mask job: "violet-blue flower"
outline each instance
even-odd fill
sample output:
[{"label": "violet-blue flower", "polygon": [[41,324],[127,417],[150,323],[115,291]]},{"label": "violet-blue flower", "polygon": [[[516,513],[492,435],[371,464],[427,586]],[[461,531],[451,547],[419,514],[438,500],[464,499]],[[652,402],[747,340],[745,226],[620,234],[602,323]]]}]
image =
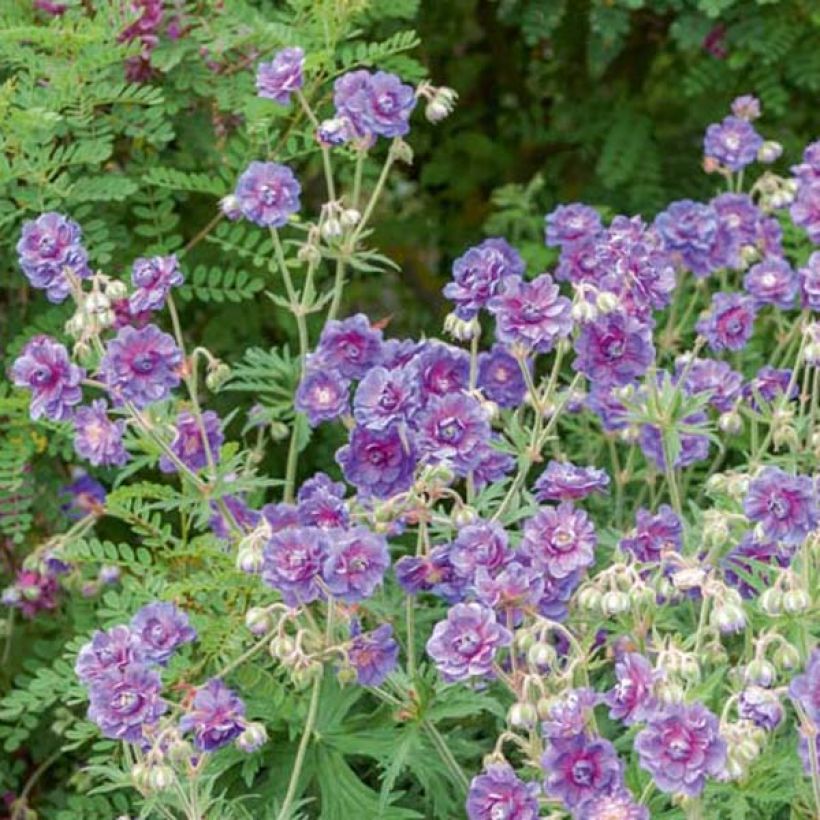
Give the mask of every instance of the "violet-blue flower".
[{"label": "violet-blue flower", "polygon": [[536,566],[556,578],[564,578],[579,569],[584,569],[594,563],[597,538],[595,527],[585,512],[576,508],[570,502],[563,502],[556,507],[544,507],[524,523],[523,536],[520,548]]},{"label": "violet-blue flower", "polygon": [[446,284],[443,290],[444,295],[456,304],[455,314],[460,318],[467,320],[474,318],[481,309],[487,307],[489,300],[497,294],[503,282],[510,277],[520,279],[525,269],[525,263],[516,250],[501,238],[493,237],[469,249],[454,262],[452,272],[453,281]]},{"label": "violet-blue flower", "polygon": [[709,125],[704,138],[704,152],[705,156],[713,159],[733,172],[739,171],[756,160],[758,151],[763,143],[763,139],[749,122],[736,116],[726,116],[722,122]]},{"label": "violet-blue flower", "polygon": [[815,244],[820,244],[820,178],[814,178],[810,180],[800,180],[794,201],[790,204],[789,213],[794,224],[804,228],[811,242]]},{"label": "violet-blue flower", "polygon": [[284,226],[292,215],[300,210],[301,185],[289,167],[271,162],[253,161],[239,178],[235,192],[238,207],[245,218],[261,227],[276,228]]},{"label": "violet-blue flower", "polygon": [[540,501],[574,501],[583,499],[593,493],[605,493],[610,483],[609,475],[604,471],[593,466],[581,467],[569,462],[561,462],[550,459],[546,468],[535,483],[533,488],[536,499]]},{"label": "violet-blue flower", "polygon": [[696,358],[692,360],[682,357],[676,360],[675,376],[677,381],[685,371],[683,387],[690,395],[709,394],[709,404],[720,412],[727,412],[733,409],[741,395],[742,375],[731,368],[729,364],[723,361],[709,358]]},{"label": "violet-blue flower", "polygon": [[820,726],[820,649],[813,649],[803,673],[794,677],[789,686],[789,694],[792,700],[801,707],[810,721],[816,726]]},{"label": "violet-blue flower", "polygon": [[627,725],[642,721],[651,716],[658,704],[654,692],[654,686],[658,675],[648,660],[636,652],[627,652],[616,663],[616,684],[604,697],[604,701],[610,708],[610,717]]},{"label": "violet-blue flower", "polygon": [[302,88],[303,78],[304,52],[300,47],[289,47],[278,51],[270,62],[260,63],[257,70],[256,81],[257,92],[260,97],[270,99],[282,105],[287,105],[292,94]]},{"label": "violet-blue flower", "polygon": [[137,634],[126,625],[117,625],[106,631],[96,630],[90,642],[86,643],[79,651],[75,665],[75,672],[80,681],[87,685],[111,671],[121,671],[130,665],[140,666],[146,659],[146,648]]},{"label": "violet-blue flower", "polygon": [[751,685],[743,689],[738,698],[738,714],[742,719],[749,720],[759,727],[767,731],[773,731],[782,721],[784,717],[784,709],[777,695],[773,692],[760,686]]},{"label": "violet-blue flower", "polygon": [[309,363],[311,368],[331,370],[336,374],[348,379],[362,379],[370,368],[380,363],[382,347],[382,331],[371,327],[368,317],[360,313],[343,320],[331,320],[326,323],[322,331],[316,351],[310,358]]},{"label": "violet-blue flower", "polygon": [[357,675],[357,682],[364,686],[380,686],[397,666],[399,647],[393,636],[393,627],[389,624],[382,624],[371,632],[362,632],[357,621],[351,626],[351,640],[347,647],[347,656]]},{"label": "violet-blue flower", "polygon": [[801,267],[798,271],[801,302],[803,307],[816,312],[820,312],[820,251],[815,251],[809,258],[805,266]]},{"label": "violet-blue flower", "polygon": [[92,276],[88,263],[88,255],[82,244],[82,233],[78,224],[57,212],[49,212],[40,215],[36,220],[26,221],[23,225],[21,235],[16,247],[21,267],[33,287],[45,290],[48,300],[53,303],[62,303],[71,291],[70,278],[83,279]]},{"label": "violet-blue flower", "polygon": [[713,271],[712,254],[718,232],[719,221],[717,212],[710,206],[687,199],[674,202],[657,216],[654,223],[663,238],[667,248],[681,259],[683,266],[699,277],[706,276]]},{"label": "violet-blue flower", "polygon": [[322,566],[328,554],[328,543],[326,533],[321,529],[309,527],[292,527],[274,533],[263,549],[263,563],[261,575],[263,582],[280,592],[287,606],[297,606],[312,602],[321,596],[320,582]]},{"label": "violet-blue flower", "polygon": [[196,630],[190,626],[187,614],[172,603],[156,601],[143,607],[133,616],[129,627],[140,638],[144,655],[149,662],[165,665],[179,646],[194,641],[197,636]]},{"label": "violet-blue flower", "polygon": [[415,92],[411,86],[402,83],[396,75],[382,71],[372,72],[362,69],[345,74],[337,79],[334,85],[334,103],[338,117],[350,123],[357,136],[365,138],[379,136],[390,138],[403,136],[409,132],[409,118],[416,104]]},{"label": "violet-blue flower", "polygon": [[[737,545],[728,552],[722,562],[725,580],[737,589],[743,597],[749,599],[754,597],[774,580],[774,569],[778,567],[782,568],[790,565],[795,549],[794,545],[788,545],[778,540],[757,537],[753,531],[747,531]],[[769,566],[773,570],[766,570]],[[752,584],[755,579],[758,583]]]},{"label": "violet-blue flower", "polygon": [[26,388],[31,392],[30,415],[34,421],[44,417],[53,421],[62,421],[70,418],[73,412],[72,408],[82,400],[81,382],[85,374],[84,370],[70,361],[68,352],[64,346],[47,335],[37,335],[29,341],[11,367],[11,378],[16,386]]},{"label": "violet-blue flower", "polygon": [[596,236],[602,229],[601,217],[593,207],[580,203],[572,203],[567,205],[559,205],[545,217],[545,245],[563,247],[586,238]]},{"label": "violet-blue flower", "polygon": [[820,522],[820,509],[814,480],[808,476],[790,474],[777,467],[767,467],[752,479],[743,502],[743,509],[748,519],[758,523],[764,536],[792,544],[800,543]]},{"label": "violet-blue flower", "polygon": [[345,528],[349,521],[349,514],[344,500],[345,486],[343,482],[334,482],[324,473],[319,472],[302,484],[297,495],[297,506],[294,516],[302,526],[316,526],[324,529]]},{"label": "violet-blue flower", "polygon": [[526,783],[518,778],[510,765],[505,762],[489,763],[480,775],[475,776],[470,783],[466,806],[468,820],[537,820],[539,816],[539,807],[538,796],[540,789],[538,783]]},{"label": "violet-blue flower", "polygon": [[513,558],[513,553],[509,550],[507,534],[502,526],[496,521],[477,520],[460,528],[454,540],[448,548],[450,562],[457,573],[465,579],[473,580],[477,568],[484,567],[492,573],[500,569]]},{"label": "violet-blue flower", "polygon": [[144,311],[154,311],[162,308],[172,288],[183,283],[184,278],[175,255],[165,257],[161,256],[149,258],[139,258],[133,263],[131,279],[135,289],[129,300],[129,308],[132,313],[137,314]]},{"label": "violet-blue flower", "polygon": [[93,466],[122,466],[130,457],[123,444],[123,436],[125,428],[125,420],[112,420],[108,414],[108,404],[104,399],[93,400],[90,406],[81,406],[76,409],[72,420],[74,428],[74,451],[81,457],[87,459]]},{"label": "violet-blue flower", "polygon": [[294,408],[306,415],[310,426],[314,427],[325,421],[331,421],[349,412],[349,380],[341,376],[337,372],[312,365],[303,375],[294,398]]},{"label": "violet-blue flower", "polygon": [[550,703],[542,724],[542,731],[545,738],[549,740],[574,737],[586,733],[594,718],[593,712],[600,699],[598,693],[586,687],[565,690]]},{"label": "violet-blue flower", "polygon": [[180,382],[180,371],[182,364],[182,353],[171,336],[152,324],[138,330],[128,326],[121,328],[113,339],[108,342],[105,354],[100,363],[100,375],[115,403],[130,402],[138,409],[142,409],[155,402],[165,399]]},{"label": "violet-blue flower", "polygon": [[573,820],[650,820],[650,813],[648,807],[635,802],[633,795],[624,787],[617,787],[612,790],[592,797],[581,804],[573,814]]},{"label": "violet-blue flower", "polygon": [[680,519],[669,505],[662,504],[655,515],[643,507],[636,512],[636,525],[633,531],[620,541],[620,548],[633,555],[639,561],[645,563],[658,563],[667,552],[680,552],[682,545],[682,524]]},{"label": "violet-blue flower", "polygon": [[336,460],[342,469],[345,479],[356,487],[360,495],[388,498],[409,488],[412,483],[417,461],[415,447],[401,433],[396,424],[381,430],[373,430],[360,426],[355,427],[351,433],[348,444],[337,451]]},{"label": "violet-blue flower", "polygon": [[476,597],[480,602],[492,607],[496,612],[504,614],[504,619],[507,624],[517,625],[521,622],[524,609],[531,609],[537,605],[544,593],[544,579],[542,569],[532,566],[525,556],[525,561],[513,560],[505,564],[500,570],[491,571],[486,567],[480,566],[476,569],[473,587]]},{"label": "violet-blue flower", "polygon": [[428,655],[432,658],[444,680],[451,682],[466,679],[473,676],[484,676],[490,674],[497,650],[510,644],[512,637],[509,631],[498,623],[493,609],[478,603],[458,603],[448,611],[447,619],[436,624],[426,646]]},{"label": "violet-blue flower", "polygon": [[371,429],[382,429],[398,421],[410,422],[420,405],[418,375],[413,364],[390,369],[380,366],[375,366],[368,371],[357,387],[353,402],[353,415],[358,423]]},{"label": "violet-blue flower", "polygon": [[749,340],[753,332],[756,315],[756,308],[753,300],[747,295],[735,292],[730,293],[718,292],[713,294],[710,308],[706,316],[700,319],[696,325],[697,332],[705,337],[713,350],[741,350]]},{"label": "violet-blue flower", "polygon": [[470,360],[466,351],[437,341],[429,341],[420,346],[415,362],[420,383],[422,402],[426,402],[431,396],[441,396],[468,388]]},{"label": "violet-blue flower", "polygon": [[196,747],[202,751],[213,751],[226,745],[236,738],[245,729],[245,706],[241,699],[218,678],[214,678],[198,688],[188,711],[181,717],[179,726],[182,733],[193,732]]},{"label": "violet-blue flower", "polygon": [[496,338],[507,345],[517,344],[529,350],[546,353],[552,350],[557,342],[571,333],[573,325],[570,300],[559,294],[559,289],[549,274],[544,274],[529,282],[516,278],[509,278],[504,281],[498,294],[489,300],[488,308],[496,320]]},{"label": "violet-blue flower", "polygon": [[793,308],[798,290],[798,280],[794,271],[786,260],[773,257],[769,257],[751,267],[744,277],[743,282],[743,287],[754,299],[757,306],[768,304],[786,310]]},{"label": "violet-blue flower", "polygon": [[[690,432],[682,432],[679,437],[680,443],[680,449],[674,461],[674,468],[684,468],[708,458],[710,446],[710,441],[707,435]],[[654,425],[644,424],[640,426],[639,437],[639,444],[645,456],[652,461],[659,471],[664,471],[666,462],[662,434],[660,428]],[[703,427],[707,420],[705,412],[697,412],[682,418],[681,423],[692,428]]]},{"label": "violet-blue flower", "polygon": [[635,737],[635,748],[638,753],[641,767],[650,773],[656,786],[665,793],[678,794],[696,797],[703,791],[707,777],[718,778],[724,773],[727,755],[727,746],[719,734],[719,722],[716,716],[700,703],[670,705],[659,711],[649,719],[647,726]]},{"label": "violet-blue flower", "polygon": [[[508,408],[517,407],[523,400],[527,389],[525,380],[519,362],[503,345],[495,344],[490,351],[481,353],[478,358],[478,372],[477,385],[487,399],[494,402],[501,407]],[[525,367],[531,368],[528,362]]]},{"label": "violet-blue flower", "polygon": [[[215,412],[208,410],[201,413],[201,422],[191,411],[183,411],[178,414],[174,428],[174,435],[170,448],[176,457],[191,470],[196,472],[208,466],[208,451],[214,462],[218,462],[220,448],[225,440],[220,418]],[[159,461],[160,470],[167,473],[177,472],[178,466],[167,454],[163,454]]]},{"label": "violet-blue flower", "polygon": [[167,709],[167,704],[160,696],[161,682],[157,672],[139,664],[131,664],[120,670],[110,670],[92,681],[89,691],[88,718],[99,726],[104,737],[135,743],[144,740],[144,728],[153,726]]},{"label": "violet-blue flower", "polygon": [[390,564],[390,558],[385,538],[363,526],[357,526],[342,532],[335,532],[329,543],[328,551],[322,567],[322,578],[332,594],[345,602],[354,603],[369,598],[382,582],[385,572]]}]

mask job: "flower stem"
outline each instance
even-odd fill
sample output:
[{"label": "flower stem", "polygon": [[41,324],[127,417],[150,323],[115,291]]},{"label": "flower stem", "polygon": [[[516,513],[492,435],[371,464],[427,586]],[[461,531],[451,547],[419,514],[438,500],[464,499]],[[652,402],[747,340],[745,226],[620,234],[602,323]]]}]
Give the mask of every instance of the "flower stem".
[{"label": "flower stem", "polygon": [[322,681],[322,674],[318,673],[313,683],[308,711],[287,791],[281,808],[276,820],[287,820],[297,792],[298,784],[304,762],[306,752],[315,724],[318,710],[319,698]]}]

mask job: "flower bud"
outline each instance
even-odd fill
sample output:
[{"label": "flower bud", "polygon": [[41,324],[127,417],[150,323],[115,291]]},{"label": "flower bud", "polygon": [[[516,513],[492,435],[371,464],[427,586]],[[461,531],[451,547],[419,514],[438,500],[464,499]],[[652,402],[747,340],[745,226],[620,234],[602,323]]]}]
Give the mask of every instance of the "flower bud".
[{"label": "flower bud", "polygon": [[104,293],[97,291],[91,291],[85,298],[83,304],[83,308],[86,313],[90,315],[100,315],[110,310],[111,304],[109,299]]},{"label": "flower bud", "polygon": [[783,594],[783,599],[782,603],[784,611],[790,614],[798,614],[806,611],[809,607],[811,602],[809,597],[805,590],[798,588],[789,590]]},{"label": "flower bud", "polygon": [[621,305],[621,299],[615,294],[608,291],[600,291],[596,297],[596,306],[600,312],[606,314],[614,311],[620,309]]},{"label": "flower bud", "polygon": [[586,610],[598,610],[601,605],[602,595],[599,589],[594,586],[587,586],[582,588],[578,595],[578,603],[580,607]]},{"label": "flower bud", "polygon": [[471,507],[461,504],[459,504],[453,511],[451,514],[451,519],[456,527],[460,528],[469,525],[476,521],[477,517],[476,511]]},{"label": "flower bud", "polygon": [[630,599],[628,594],[619,590],[611,590],[603,594],[601,601],[601,609],[604,615],[615,616],[629,611],[631,607]]},{"label": "flower bud", "polygon": [[777,673],[775,668],[770,662],[763,658],[755,658],[744,668],[743,677],[745,683],[752,684],[766,688],[770,687],[776,679]]},{"label": "flower bud", "polygon": [[82,313],[78,311],[65,323],[64,328],[66,334],[75,339],[81,337],[84,331],[85,325],[85,321]]},{"label": "flower bud", "polygon": [[194,749],[190,742],[178,737],[169,744],[166,755],[169,760],[174,763],[183,764],[188,763],[194,754]]},{"label": "flower bud", "polygon": [[690,568],[681,569],[672,576],[672,583],[677,589],[686,591],[701,587],[705,579],[706,575],[705,570],[691,566]]},{"label": "flower bud", "polygon": [[256,574],[261,571],[264,564],[264,560],[261,549],[247,545],[240,548],[237,554],[236,565],[238,569],[249,574]]},{"label": "flower bud", "polygon": [[322,258],[322,255],[320,250],[313,242],[309,241],[300,245],[300,246],[297,252],[297,259],[302,262],[305,263],[318,265]]},{"label": "flower bud", "polygon": [[109,280],[104,287],[105,296],[112,302],[121,300],[127,297],[127,286],[122,282],[118,280]]},{"label": "flower bud", "polygon": [[235,741],[237,748],[241,751],[248,753],[252,753],[260,748],[267,742],[268,736],[265,727],[261,723],[255,722],[247,724],[245,728]]},{"label": "flower bud", "polygon": [[654,606],[657,601],[657,595],[654,589],[642,583],[638,583],[629,590],[630,599],[635,606]]},{"label": "flower bud", "polygon": [[781,144],[772,140],[768,140],[763,142],[763,143],[758,150],[757,158],[759,162],[769,164],[774,162],[782,155],[783,149]]},{"label": "flower bud", "polygon": [[535,725],[538,718],[537,712],[534,706],[529,703],[524,703],[516,702],[510,709],[508,715],[508,721],[511,726],[518,728],[530,728]]},{"label": "flower bud", "polygon": [[572,304],[571,313],[572,319],[577,323],[593,322],[597,319],[599,311],[595,304],[586,300],[584,297]]},{"label": "flower bud", "polygon": [[295,642],[288,635],[279,635],[272,640],[269,647],[270,654],[281,661],[285,661],[291,658],[296,650]]},{"label": "flower bud", "polygon": [[739,413],[733,410],[721,414],[718,419],[718,426],[721,431],[730,435],[737,435],[743,430],[743,422]]},{"label": "flower bud", "polygon": [[210,369],[206,375],[206,385],[211,392],[216,392],[227,382],[231,375],[231,369],[225,362],[220,362]]},{"label": "flower bud", "polygon": [[425,117],[431,124],[436,124],[446,118],[453,111],[458,96],[454,89],[446,87],[440,87],[432,91],[432,95],[429,100],[425,108]]},{"label": "flower bud", "polygon": [[222,198],[219,203],[219,207],[222,214],[231,221],[238,220],[242,215],[238,199],[235,195],[231,194]]},{"label": "flower bud", "polygon": [[395,160],[402,162],[408,165],[412,165],[413,161],[413,151],[409,144],[400,138],[395,138],[390,148],[390,152]]},{"label": "flower bud", "polygon": [[664,681],[658,687],[658,697],[665,705],[670,705],[682,703],[685,697],[685,693],[683,688],[679,683],[672,681]]},{"label": "flower bud", "polygon": [[290,435],[290,431],[287,425],[282,422],[274,421],[269,426],[270,434],[273,441],[282,441]]},{"label": "flower bud", "polygon": [[790,671],[796,669],[801,665],[800,654],[796,647],[789,643],[783,642],[778,647],[773,655],[773,661],[776,667],[783,670]]},{"label": "flower bud", "polygon": [[146,781],[148,788],[152,791],[164,791],[170,788],[174,784],[176,777],[174,771],[170,766],[164,765],[151,766],[148,772]]},{"label": "flower bud", "polygon": [[760,259],[760,251],[753,245],[743,245],[740,250],[740,254],[741,264],[744,269],[756,262]]},{"label": "flower bud", "polygon": [[726,493],[728,485],[726,476],[721,473],[716,473],[709,478],[706,483],[706,490],[710,495]]},{"label": "flower bud", "polygon": [[746,624],[746,617],[742,605],[732,602],[722,602],[714,607],[710,616],[710,625],[718,630],[721,634],[729,634],[739,632],[743,630]]},{"label": "flower bud", "polygon": [[260,607],[253,607],[246,612],[245,621],[245,625],[252,634],[257,635],[262,635],[271,630],[272,626],[272,619],[268,610]]},{"label": "flower bud", "polygon": [[687,682],[691,684],[695,684],[699,682],[701,678],[701,673],[700,666],[696,658],[692,655],[686,655],[681,658],[680,667],[680,673],[682,678]]},{"label": "flower bud", "polygon": [[534,668],[549,667],[555,664],[557,657],[554,647],[549,644],[542,642],[536,642],[529,650],[527,654],[527,660],[529,665]]},{"label": "flower bud", "polygon": [[480,326],[477,319],[464,320],[460,318],[454,313],[450,313],[445,317],[444,328],[445,332],[454,338],[460,341],[467,341],[473,339],[480,331]]},{"label": "flower bud", "polygon": [[545,696],[538,699],[536,706],[536,711],[539,719],[546,720],[551,716],[551,712],[553,705],[553,701]]},{"label": "flower bud", "polygon": [[778,588],[774,587],[766,590],[761,594],[758,600],[759,607],[767,614],[771,616],[779,615],[782,611],[783,605],[783,594]]},{"label": "flower bud", "polygon": [[340,222],[344,228],[353,228],[361,221],[361,214],[357,209],[351,208],[347,208],[342,211],[340,215]]},{"label": "flower bud", "polygon": [[357,680],[358,676],[356,669],[351,666],[342,666],[337,671],[336,676],[339,683],[343,686],[354,684]]},{"label": "flower bud", "polygon": [[131,769],[130,774],[132,782],[137,789],[141,791],[146,791],[149,787],[148,781],[149,767],[142,763],[136,763]]}]

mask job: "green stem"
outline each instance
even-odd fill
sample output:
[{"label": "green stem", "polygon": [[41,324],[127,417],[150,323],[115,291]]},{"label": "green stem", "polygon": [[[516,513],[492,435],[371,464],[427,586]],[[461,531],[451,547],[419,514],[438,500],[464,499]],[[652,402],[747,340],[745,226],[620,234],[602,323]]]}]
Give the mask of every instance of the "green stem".
[{"label": "green stem", "polygon": [[322,680],[321,671],[316,677],[313,683],[308,711],[288,787],[282,806],[276,820],[287,820],[297,792],[299,780],[304,763],[306,753],[315,724],[318,711],[319,698]]},{"label": "green stem", "polygon": [[334,280],[332,300],[327,315],[327,321],[334,320],[338,314],[344,289],[345,265],[344,259],[338,258],[336,264],[336,268]]},{"label": "green stem", "polygon": [[467,791],[469,787],[469,780],[458,762],[453,755],[446,742],[432,722],[425,720],[421,724],[427,732],[431,739],[442,760],[448,768],[463,791]]}]

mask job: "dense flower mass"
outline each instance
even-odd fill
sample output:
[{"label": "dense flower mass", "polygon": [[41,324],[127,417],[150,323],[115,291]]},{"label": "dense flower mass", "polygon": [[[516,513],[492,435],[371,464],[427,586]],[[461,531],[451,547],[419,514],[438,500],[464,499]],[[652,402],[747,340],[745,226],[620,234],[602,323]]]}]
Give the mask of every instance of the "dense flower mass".
[{"label": "dense flower mass", "polygon": [[29,410],[32,419],[46,418],[55,421],[61,421],[71,417],[74,408],[82,399],[81,382],[85,374],[84,370],[70,361],[66,347],[47,336],[39,335],[30,340],[12,366],[11,377],[16,386],[28,389],[31,394]]},{"label": "dense flower mass", "polygon": [[650,773],[656,786],[663,792],[694,796],[699,795],[703,790],[707,777],[720,777],[724,772],[726,762],[727,744],[719,735],[718,718],[698,702],[693,704],[669,706],[655,714],[638,734],[635,740],[635,747],[638,752],[641,766]]},{"label": "dense flower mass", "polygon": [[72,291],[72,280],[81,280],[92,276],[88,263],[88,254],[82,244],[82,233],[78,224],[57,212],[42,213],[36,220],[24,222],[20,239],[17,244],[20,266],[33,287],[44,290],[49,301],[56,303],[63,302]]},{"label": "dense flower mass", "polygon": [[129,402],[139,409],[166,398],[180,382],[180,368],[182,364],[182,354],[172,337],[153,324],[137,330],[131,327],[123,327],[109,343],[100,364],[100,375],[115,403]]},{"label": "dense flower mass", "polygon": [[279,228],[285,225],[291,216],[300,209],[301,186],[291,169],[286,166],[270,162],[253,161],[238,180],[235,195],[237,206],[243,216],[250,221],[262,227]]}]

